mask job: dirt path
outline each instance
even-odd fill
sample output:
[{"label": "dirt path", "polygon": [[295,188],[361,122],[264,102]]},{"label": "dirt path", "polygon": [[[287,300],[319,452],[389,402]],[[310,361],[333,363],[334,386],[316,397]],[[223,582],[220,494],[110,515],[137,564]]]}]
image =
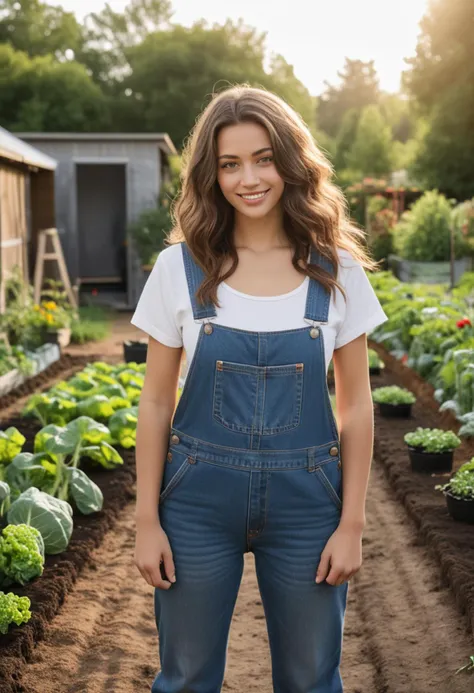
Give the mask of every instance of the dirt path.
[{"label": "dirt path", "polygon": [[[474,678],[470,676],[446,677],[464,664],[474,651],[474,644],[466,633],[449,590],[440,586],[439,568],[418,543],[416,533],[398,501],[393,498],[382,471],[374,461],[367,504],[367,526],[364,536],[364,564],[350,586],[343,653],[342,672],[346,693],[472,693]],[[157,639],[153,617],[153,589],[142,580],[132,561],[134,538],[133,504],[129,504],[115,529],[95,553],[96,565],[84,571],[46,635],[35,651],[34,661],[25,667],[22,682],[26,693],[147,693],[159,665]],[[244,576],[232,623],[223,691],[271,693],[271,670],[264,616],[254,572],[253,557],[247,553]]]}]

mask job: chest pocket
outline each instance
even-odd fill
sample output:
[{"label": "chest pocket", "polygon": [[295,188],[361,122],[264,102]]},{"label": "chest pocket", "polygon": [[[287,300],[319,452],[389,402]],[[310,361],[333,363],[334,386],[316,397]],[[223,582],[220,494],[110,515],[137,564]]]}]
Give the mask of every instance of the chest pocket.
[{"label": "chest pocket", "polygon": [[257,366],[221,361],[216,361],[213,402],[213,416],[216,421],[230,430],[247,434],[273,435],[291,430],[300,424],[303,390],[304,363],[275,366]]}]

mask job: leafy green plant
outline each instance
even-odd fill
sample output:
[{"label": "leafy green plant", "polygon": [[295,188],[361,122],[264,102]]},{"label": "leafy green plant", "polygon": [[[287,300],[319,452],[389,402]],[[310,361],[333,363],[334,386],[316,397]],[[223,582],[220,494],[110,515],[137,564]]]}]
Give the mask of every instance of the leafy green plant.
[{"label": "leafy green plant", "polygon": [[447,492],[454,497],[465,500],[470,500],[474,501],[474,457],[468,462],[461,466],[454,475],[453,475],[448,483],[441,485],[436,485],[434,489]]},{"label": "leafy green plant", "polygon": [[20,346],[9,347],[4,343],[0,341],[0,376],[4,375],[15,369],[24,375],[29,376],[33,374],[35,370],[35,361],[28,357],[27,352]]},{"label": "leafy green plant", "polygon": [[9,464],[17,454],[21,451],[26,439],[16,427],[10,427],[4,431],[0,431],[0,465]]},{"label": "leafy green plant", "polygon": [[11,524],[4,528],[0,537],[0,586],[4,587],[14,584],[24,585],[36,577],[42,575],[44,563],[44,544],[41,534],[36,528],[23,524],[15,525]]},{"label": "leafy green plant", "polygon": [[130,407],[132,408],[119,410],[109,419],[109,426],[113,441],[125,448],[131,448],[136,446],[136,433],[138,417],[138,407]]},{"label": "leafy green plant", "polygon": [[451,431],[447,431],[437,428],[432,429],[428,428],[417,427],[415,431],[405,434],[404,439],[405,443],[412,448],[419,449],[424,452],[435,453],[439,453],[453,450],[461,444],[461,440]]},{"label": "leafy green plant", "polygon": [[35,487],[30,487],[19,496],[12,504],[7,514],[7,521],[12,524],[26,524],[35,528],[40,532],[44,542],[45,554],[57,554],[63,552],[68,546],[73,529],[73,511],[71,506],[67,501],[61,500],[41,491]]},{"label": "leafy green plant", "polygon": [[94,306],[84,306],[79,308],[79,315],[71,322],[71,342],[78,344],[101,341],[107,338],[111,330],[111,324],[113,316],[111,311],[99,306]]},{"label": "leafy green plant", "polygon": [[7,634],[10,623],[14,623],[18,626],[29,621],[31,617],[31,613],[29,609],[31,605],[30,599],[26,596],[20,597],[11,592],[7,594],[0,590],[0,634]]},{"label": "leafy green plant", "polygon": [[164,247],[166,237],[171,229],[172,223],[169,211],[165,206],[161,205],[150,209],[143,211],[137,220],[129,225],[128,232],[132,238],[143,266],[152,264],[154,258]]},{"label": "leafy green plant", "polygon": [[373,401],[377,403],[385,403],[394,405],[405,404],[411,404],[416,401],[416,397],[409,390],[396,386],[383,386],[385,387],[380,387],[373,390],[372,395]]},{"label": "leafy green plant", "polygon": [[[405,212],[394,229],[395,247],[401,257],[408,260],[429,262],[436,261],[450,261],[450,233],[452,202],[436,190],[430,190],[417,200],[410,209]],[[455,257],[462,257],[466,251],[466,244],[460,231],[455,229]]]},{"label": "leafy green plant", "polygon": [[383,369],[385,366],[384,362],[382,361],[375,350],[369,348],[368,351],[368,356],[369,368],[378,368]]}]

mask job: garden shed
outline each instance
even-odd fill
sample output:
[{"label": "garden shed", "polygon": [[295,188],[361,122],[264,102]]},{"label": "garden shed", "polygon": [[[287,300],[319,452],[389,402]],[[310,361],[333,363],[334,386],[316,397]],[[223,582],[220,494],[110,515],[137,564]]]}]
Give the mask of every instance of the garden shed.
[{"label": "garden shed", "polygon": [[17,135],[58,161],[56,172],[56,223],[71,281],[83,292],[99,294],[116,307],[131,309],[135,307],[143,285],[144,275],[138,256],[127,238],[127,226],[145,210],[156,206],[161,186],[169,179],[169,157],[177,151],[166,133],[31,133],[22,132]]},{"label": "garden shed", "polygon": [[55,227],[54,188],[56,161],[52,158],[13,135],[0,126],[0,314],[5,308],[5,284],[15,267],[18,266],[25,281],[29,281],[34,269],[37,233],[40,229]]}]

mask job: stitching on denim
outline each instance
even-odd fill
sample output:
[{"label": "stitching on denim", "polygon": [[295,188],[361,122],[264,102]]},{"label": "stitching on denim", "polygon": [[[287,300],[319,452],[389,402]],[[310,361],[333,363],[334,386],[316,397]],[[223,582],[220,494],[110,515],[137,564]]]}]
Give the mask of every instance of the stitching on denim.
[{"label": "stitching on denim", "polygon": [[[254,452],[249,448],[235,448],[231,446],[225,446],[210,442],[187,434],[176,427],[172,427],[170,431],[170,435],[176,434],[177,436],[192,442],[197,441],[203,445],[210,445],[214,448],[236,452],[242,454]],[[289,452],[307,454],[309,450],[316,451],[326,447],[329,448],[339,444],[338,438],[337,438],[316,446],[309,446],[302,448],[293,448],[289,451],[287,447],[283,449],[259,450],[258,453],[263,454],[274,455],[279,453],[284,454],[288,454]]]},{"label": "stitching on denim", "polygon": [[[323,389],[324,395],[326,402],[326,409],[329,413],[330,421],[334,438],[338,440],[338,446],[339,444],[339,436],[335,417],[330,399],[328,386],[327,381],[326,375],[323,379]],[[321,353],[321,360],[325,365],[325,353],[324,340],[320,340],[320,344],[319,346]]]},{"label": "stitching on denim", "polygon": [[160,504],[168,497],[170,493],[184,476],[191,466],[186,457],[178,469],[175,473],[171,478],[166,486],[163,490],[159,497]]},{"label": "stitching on denim", "polygon": [[173,420],[176,420],[182,409],[185,405],[188,395],[191,379],[193,376],[195,370],[199,352],[200,352],[204,333],[203,330],[204,325],[201,326],[194,353],[190,364],[189,365],[188,371],[182,392],[177,406],[173,415]]},{"label": "stitching on denim", "polygon": [[329,479],[320,465],[316,466],[316,472],[328,491],[330,496],[335,503],[339,510],[342,506],[342,501]]},{"label": "stitching on denim", "polygon": [[182,241],[181,245],[189,294],[194,318],[196,320],[208,317],[218,317],[214,306],[211,302],[204,306],[199,306],[196,297],[196,293],[204,277],[203,271],[195,262],[186,244]]}]

